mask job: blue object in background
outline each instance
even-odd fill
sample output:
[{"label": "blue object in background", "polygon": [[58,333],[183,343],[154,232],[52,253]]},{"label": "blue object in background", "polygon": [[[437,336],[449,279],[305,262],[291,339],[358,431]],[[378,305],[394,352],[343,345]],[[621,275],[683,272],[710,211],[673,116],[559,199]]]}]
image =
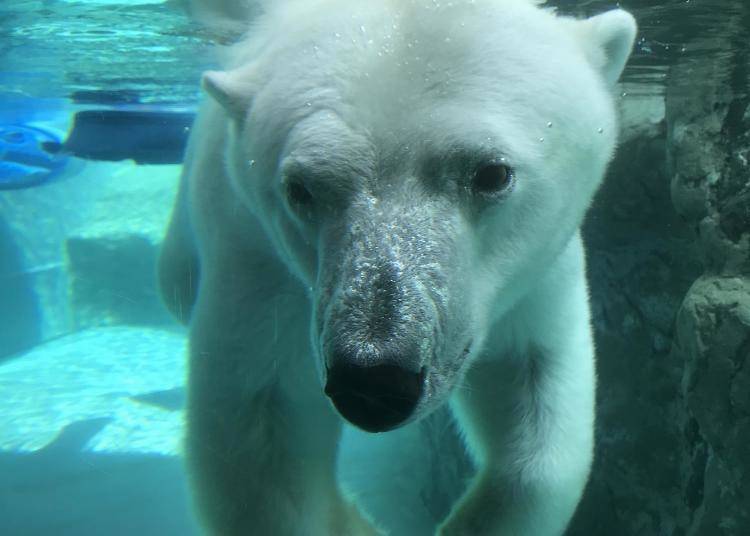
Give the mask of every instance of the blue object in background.
[{"label": "blue object in background", "polygon": [[27,188],[44,183],[58,176],[64,169],[68,161],[68,156],[61,152],[61,142],[59,137],[46,130],[28,125],[12,125],[0,125],[0,190]]}]

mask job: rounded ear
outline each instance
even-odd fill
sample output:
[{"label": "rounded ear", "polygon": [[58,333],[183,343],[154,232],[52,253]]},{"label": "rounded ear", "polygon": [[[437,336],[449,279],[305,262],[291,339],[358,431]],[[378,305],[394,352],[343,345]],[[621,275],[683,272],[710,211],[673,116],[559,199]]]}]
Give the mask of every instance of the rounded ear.
[{"label": "rounded ear", "polygon": [[619,78],[631,53],[637,30],[637,24],[632,15],[622,10],[614,10],[590,18],[581,22],[580,33],[589,60],[602,74],[607,83],[614,85]]},{"label": "rounded ear", "polygon": [[237,69],[232,71],[206,71],[202,77],[202,86],[205,91],[224,108],[229,116],[240,121],[244,119],[252,100],[253,86],[244,70]]}]

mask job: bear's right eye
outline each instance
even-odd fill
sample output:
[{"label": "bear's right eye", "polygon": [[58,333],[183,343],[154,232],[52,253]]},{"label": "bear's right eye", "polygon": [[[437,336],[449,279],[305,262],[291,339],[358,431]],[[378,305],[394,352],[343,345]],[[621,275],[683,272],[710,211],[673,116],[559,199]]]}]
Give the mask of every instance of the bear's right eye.
[{"label": "bear's right eye", "polygon": [[298,179],[293,179],[288,181],[286,187],[286,194],[290,204],[293,206],[309,206],[312,202],[314,198],[302,181]]}]

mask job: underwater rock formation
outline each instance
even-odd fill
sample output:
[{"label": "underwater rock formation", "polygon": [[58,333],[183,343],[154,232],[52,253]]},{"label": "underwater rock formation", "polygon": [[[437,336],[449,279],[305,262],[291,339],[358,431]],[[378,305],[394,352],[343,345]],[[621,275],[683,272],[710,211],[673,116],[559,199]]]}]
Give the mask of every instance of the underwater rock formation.
[{"label": "underwater rock formation", "polygon": [[[672,352],[683,364],[681,388],[683,407],[683,492],[688,512],[686,535],[738,535],[750,533],[750,452],[747,447],[750,439],[750,265],[750,64],[747,44],[711,63],[682,62],[672,70],[673,84],[667,92],[668,152],[672,174],[671,191],[675,209],[693,226],[705,273],[695,281],[685,297],[676,319],[676,337]],[[750,22],[750,7],[744,5],[745,15],[735,22],[745,29]],[[686,81],[698,77],[703,82],[689,87]]]},{"label": "underwater rock formation", "polygon": [[[569,534],[728,536],[750,534],[750,450],[750,254],[750,66],[747,42],[731,40],[750,24],[750,5],[733,1],[733,13],[744,13],[729,21],[721,36],[690,44],[696,50],[731,50],[712,59],[687,55],[671,67],[666,90],[664,123],[626,137],[584,228],[589,247],[589,268],[598,354],[599,392],[597,456],[590,484]],[[645,107],[635,99],[624,99],[624,111]]]},{"label": "underwater rock formation", "polygon": [[690,534],[747,534],[750,529],[750,509],[746,500],[750,495],[750,451],[747,446],[750,442],[750,277],[703,276],[692,286],[678,314],[676,351],[686,360],[681,385],[686,409],[684,425],[686,444],[684,466],[688,479],[683,484],[691,516]]},{"label": "underwater rock formation", "polygon": [[77,328],[108,325],[151,325],[170,324],[170,319],[160,304],[153,275],[157,256],[157,247],[145,236],[136,232],[120,234],[70,237],[65,241],[69,287],[69,295],[73,325]]},{"label": "underwater rock formation", "polygon": [[[586,221],[584,233],[587,244],[593,317],[597,349],[598,391],[596,457],[589,486],[568,534],[573,535],[608,534],[616,536],[670,534],[682,523],[679,450],[674,446],[681,442],[681,432],[675,424],[680,416],[679,390],[682,363],[670,353],[674,331],[674,318],[685,294],[703,269],[694,250],[692,232],[671,207],[669,181],[666,163],[666,124],[662,118],[623,142]],[[652,107],[664,98],[657,95],[647,99],[627,98],[621,104],[627,118],[630,108]]]},{"label": "underwater rock formation", "polygon": [[88,218],[86,223],[69,230],[64,240],[66,269],[71,324],[76,328],[121,324],[163,326],[172,323],[156,293],[155,271],[156,257],[179,171],[178,166],[144,166],[128,164],[110,167],[112,175],[92,193],[88,201]]},{"label": "underwater rock formation", "polygon": [[[105,325],[130,324],[160,326],[173,324],[155,292],[155,258],[169,213],[179,174],[179,166],[143,166],[132,163],[95,163],[91,162],[76,174],[36,189],[0,191],[0,212],[9,237],[13,239],[19,258],[10,265],[10,248],[6,256],[7,267],[0,265],[0,285],[16,291],[22,287],[37,303],[17,301],[13,306],[18,317],[25,315],[36,324],[36,333],[31,343],[56,337],[77,329]],[[6,322],[7,336],[0,327],[0,342],[12,340],[11,324]]]}]

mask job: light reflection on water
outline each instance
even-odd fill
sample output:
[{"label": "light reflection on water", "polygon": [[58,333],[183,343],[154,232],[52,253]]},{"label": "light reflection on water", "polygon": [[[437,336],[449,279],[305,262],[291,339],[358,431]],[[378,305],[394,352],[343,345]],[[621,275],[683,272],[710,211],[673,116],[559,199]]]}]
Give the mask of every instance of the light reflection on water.
[{"label": "light reflection on water", "polygon": [[[198,99],[197,82],[200,71],[212,64],[211,39],[208,33],[192,22],[173,3],[140,5],[106,4],[36,0],[17,0],[0,4],[0,93],[13,93],[39,98],[64,98],[76,91],[98,89],[137,92],[141,102],[193,103]],[[560,0],[549,3],[564,13],[579,16],[587,16],[620,6],[632,12],[639,21],[639,35],[634,55],[623,79],[639,93],[661,94],[671,65],[679,61],[707,62],[726,60],[747,45],[750,21],[743,20],[736,5],[722,0],[669,0],[658,2],[646,0]],[[728,66],[732,61],[721,61]]]},{"label": "light reflection on water", "polygon": [[200,28],[175,8],[163,4],[141,5],[109,5],[40,1],[13,1],[0,3],[0,62],[2,74],[0,78],[0,92],[35,98],[59,98],[84,90],[135,91],[141,102],[183,103],[196,101],[198,95],[197,74],[211,62],[208,41]]}]

